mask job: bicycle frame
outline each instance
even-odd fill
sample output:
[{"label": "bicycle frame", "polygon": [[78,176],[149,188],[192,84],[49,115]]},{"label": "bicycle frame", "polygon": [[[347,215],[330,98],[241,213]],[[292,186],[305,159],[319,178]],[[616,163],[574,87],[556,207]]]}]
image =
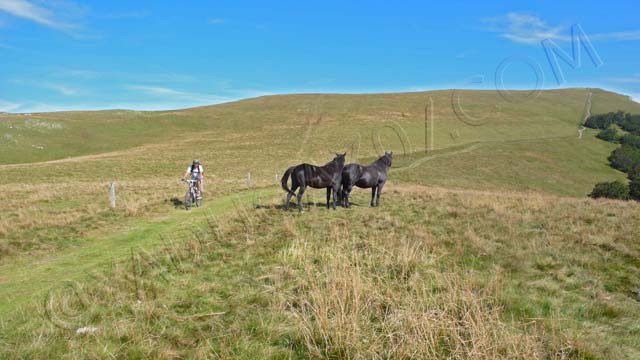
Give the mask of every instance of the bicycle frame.
[{"label": "bicycle frame", "polygon": [[185,193],[185,206],[186,210],[190,210],[191,209],[193,204],[195,203],[196,207],[202,206],[201,205],[201,200],[198,199],[198,193],[197,184],[198,180],[185,180],[186,183],[188,183],[189,188],[186,195]]}]

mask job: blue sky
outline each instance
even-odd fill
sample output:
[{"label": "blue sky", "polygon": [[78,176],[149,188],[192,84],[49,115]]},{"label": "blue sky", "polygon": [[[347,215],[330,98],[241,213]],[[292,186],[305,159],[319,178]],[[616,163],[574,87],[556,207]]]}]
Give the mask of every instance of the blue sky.
[{"label": "blue sky", "polygon": [[[591,86],[618,91],[640,100],[640,4],[632,1],[580,2],[539,1],[531,2],[443,1],[439,6],[424,2],[354,1],[272,1],[140,1],[0,0],[0,111],[19,112],[121,108],[147,110],[170,109],[217,103],[268,94],[312,92],[376,92],[411,91],[450,88],[495,88],[496,69],[504,69],[502,80],[506,88],[534,88],[538,79],[542,88]],[[541,42],[546,39],[571,55],[571,26],[580,24],[602,62],[597,68],[582,47],[581,66],[573,68],[561,60],[557,61],[566,81],[558,84]]]}]

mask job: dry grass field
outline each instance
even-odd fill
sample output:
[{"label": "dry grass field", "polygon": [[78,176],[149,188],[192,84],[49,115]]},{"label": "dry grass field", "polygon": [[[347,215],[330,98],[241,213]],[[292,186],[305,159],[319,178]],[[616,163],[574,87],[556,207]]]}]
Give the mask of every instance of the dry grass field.
[{"label": "dry grass field", "polygon": [[[374,210],[366,206],[366,193],[357,192],[354,209],[333,212],[310,202],[305,216],[281,211],[279,197],[264,197],[259,208],[238,206],[225,215],[208,217],[190,237],[172,239],[150,253],[140,252],[113,264],[108,271],[80,283],[78,293],[63,289],[48,298],[50,308],[36,301],[1,324],[2,346],[8,357],[163,358],[436,358],[471,359],[520,358],[582,359],[601,358],[635,359],[640,355],[637,290],[640,286],[637,261],[640,249],[637,227],[638,203],[567,198],[548,195],[431,188],[393,183],[383,199],[383,206]],[[78,334],[81,327],[94,327],[91,333]]]}]

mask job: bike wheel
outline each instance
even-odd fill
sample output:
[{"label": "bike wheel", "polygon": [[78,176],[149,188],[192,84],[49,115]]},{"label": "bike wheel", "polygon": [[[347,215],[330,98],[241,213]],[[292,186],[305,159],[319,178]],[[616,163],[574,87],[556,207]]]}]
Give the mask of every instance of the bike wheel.
[{"label": "bike wheel", "polygon": [[187,191],[185,195],[185,199],[184,203],[186,211],[191,210],[192,206],[192,199],[191,192],[189,191]]}]

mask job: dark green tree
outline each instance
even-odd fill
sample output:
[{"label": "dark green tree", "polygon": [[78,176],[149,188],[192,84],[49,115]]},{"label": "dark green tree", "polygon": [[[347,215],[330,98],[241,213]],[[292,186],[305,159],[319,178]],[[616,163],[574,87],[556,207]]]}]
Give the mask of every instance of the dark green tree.
[{"label": "dark green tree", "polygon": [[606,128],[608,129],[603,130],[598,133],[597,138],[598,138],[602,140],[614,143],[616,143],[620,140],[620,136],[618,135],[618,131],[614,128],[612,127]]},{"label": "dark green tree", "polygon": [[629,178],[630,182],[629,186],[630,194],[630,198],[636,200],[640,201],[640,166],[636,166],[636,167],[632,169],[629,173]]},{"label": "dark green tree", "polygon": [[598,183],[589,195],[590,197],[595,198],[606,198],[624,200],[628,200],[630,196],[630,190],[628,185],[618,180],[618,181]]},{"label": "dark green tree", "polygon": [[597,129],[601,129],[603,130],[609,128],[610,125],[613,124],[613,112],[608,114],[599,114],[590,116],[586,121],[584,125],[589,128]]},{"label": "dark green tree", "polygon": [[640,135],[640,115],[625,114],[624,118],[620,119],[617,123],[622,129],[628,132],[636,135]]},{"label": "dark green tree", "polygon": [[628,145],[632,147],[640,149],[640,136],[638,135],[630,134],[626,134],[620,139],[620,143]]},{"label": "dark green tree", "polygon": [[640,149],[627,145],[622,145],[622,146],[614,150],[608,159],[610,162],[611,166],[623,172],[628,173],[633,169],[638,166],[640,166]]}]

